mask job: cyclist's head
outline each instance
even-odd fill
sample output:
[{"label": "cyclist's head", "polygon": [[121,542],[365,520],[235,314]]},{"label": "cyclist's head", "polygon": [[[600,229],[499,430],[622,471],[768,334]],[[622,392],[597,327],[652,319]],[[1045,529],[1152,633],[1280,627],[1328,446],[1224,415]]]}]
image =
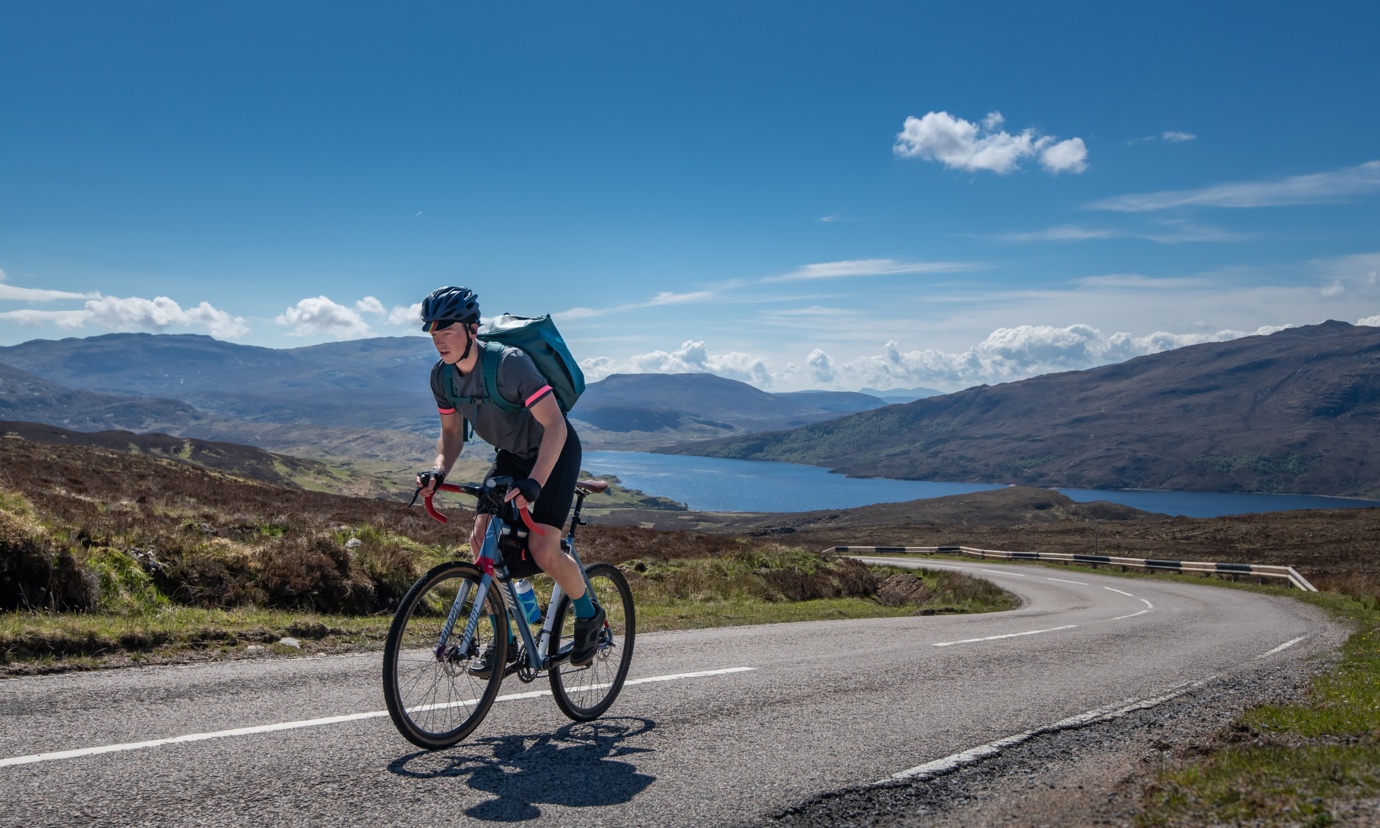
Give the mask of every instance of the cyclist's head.
[{"label": "cyclist's head", "polygon": [[448,286],[436,289],[424,299],[421,306],[421,316],[424,331],[431,332],[445,328],[454,323],[478,323],[480,319],[480,311],[476,294],[465,287]]}]

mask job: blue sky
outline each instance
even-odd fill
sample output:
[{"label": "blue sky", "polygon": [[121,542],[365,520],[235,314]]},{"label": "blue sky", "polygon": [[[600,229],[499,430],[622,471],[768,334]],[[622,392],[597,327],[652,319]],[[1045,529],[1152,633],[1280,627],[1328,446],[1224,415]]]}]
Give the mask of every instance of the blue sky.
[{"label": "blue sky", "polygon": [[241,343],[288,348],[356,337],[416,333],[412,307],[436,285],[466,284],[479,292],[485,313],[553,314],[593,380],[616,371],[708,370],[774,390],[970,386],[1101,364],[1173,347],[1335,319],[1380,326],[1380,49],[1380,7],[1372,3],[914,3],[734,2],[75,3],[58,1],[0,6],[0,344],[122,331],[202,333]]}]

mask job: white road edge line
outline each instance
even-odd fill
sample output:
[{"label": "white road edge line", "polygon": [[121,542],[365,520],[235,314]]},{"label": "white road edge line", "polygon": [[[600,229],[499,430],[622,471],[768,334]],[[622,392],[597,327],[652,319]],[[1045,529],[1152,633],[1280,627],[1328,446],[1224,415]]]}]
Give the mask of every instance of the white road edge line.
[{"label": "white road edge line", "polygon": [[1115,592],[1124,596],[1131,597],[1135,597],[1131,594],[1111,587],[1106,587],[1102,587],[1107,590]]},{"label": "white road edge line", "polygon": [[[189,734],[161,739],[84,748],[0,759],[0,767],[76,758],[106,753],[126,751],[157,747],[165,745],[328,725],[388,716],[385,710],[291,722],[287,722],[202,733]],[[710,677],[753,671],[753,667],[735,667],[723,669],[658,676],[626,680],[624,686]],[[550,694],[549,690],[498,696],[495,702],[534,698]]]},{"label": "white road edge line", "polygon": [[1276,654],[1305,640],[1308,636],[1302,636],[1286,642],[1278,646],[1259,656],[1259,658],[1266,658]]},{"label": "white road edge line", "polygon": [[1077,627],[1079,625],[1066,625],[1059,627],[1013,633],[955,641],[934,643],[933,646],[940,647],[944,647],[959,644],[974,643],[1032,635],[1069,629]]},{"label": "white road edge line", "polygon": [[1135,711],[1152,707],[1173,699],[1219,677],[1215,675],[1198,681],[1175,686],[1163,694],[1145,699],[1132,699],[1084,712],[1052,724],[1023,732],[907,769],[875,782],[870,787],[892,786],[902,783],[924,781],[953,772],[962,767],[999,754],[1005,749],[1022,743],[1041,735],[1071,729],[1121,717]]},{"label": "white road edge line", "polygon": [[1090,585],[1086,583],[1051,577],[1047,577],[1046,580],[1078,585]]},{"label": "white road edge line", "polygon": [[987,569],[981,569],[980,571],[992,574],[1007,575],[1017,577],[1028,577],[1027,574]]},{"label": "white road edge line", "polygon": [[1150,611],[1148,610],[1141,610],[1141,611],[1127,615],[1112,618],[1111,620],[1122,620],[1135,617],[1146,614]]}]

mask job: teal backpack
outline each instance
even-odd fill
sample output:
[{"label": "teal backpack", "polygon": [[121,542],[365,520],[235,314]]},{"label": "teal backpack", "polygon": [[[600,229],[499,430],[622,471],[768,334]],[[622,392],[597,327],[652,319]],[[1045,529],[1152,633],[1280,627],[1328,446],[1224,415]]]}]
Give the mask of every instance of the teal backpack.
[{"label": "teal backpack", "polygon": [[485,397],[459,397],[454,370],[445,372],[447,394],[452,403],[491,404],[508,414],[520,410],[523,406],[508,401],[498,393],[496,376],[499,359],[504,346],[517,348],[527,354],[552,388],[562,413],[569,412],[585,389],[584,375],[548,314],[534,319],[505,314],[481,324],[476,342],[488,352],[482,360]]}]

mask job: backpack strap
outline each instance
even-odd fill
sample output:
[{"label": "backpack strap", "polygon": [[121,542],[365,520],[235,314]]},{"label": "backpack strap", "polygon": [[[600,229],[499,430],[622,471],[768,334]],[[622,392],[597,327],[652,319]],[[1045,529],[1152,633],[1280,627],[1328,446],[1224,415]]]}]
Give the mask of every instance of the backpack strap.
[{"label": "backpack strap", "polygon": [[477,344],[483,348],[480,361],[485,392],[484,396],[460,396],[458,388],[458,372],[454,366],[446,366],[444,387],[448,398],[453,406],[491,404],[507,414],[521,410],[523,406],[510,402],[499,393],[497,386],[497,370],[502,357],[504,346],[498,343],[476,340]]},{"label": "backpack strap", "polygon": [[505,399],[499,392],[497,386],[497,372],[504,348],[502,344],[480,340],[484,350],[482,358],[482,365],[484,385],[488,397],[487,401],[506,413],[511,413],[521,410],[523,406],[512,403]]}]

